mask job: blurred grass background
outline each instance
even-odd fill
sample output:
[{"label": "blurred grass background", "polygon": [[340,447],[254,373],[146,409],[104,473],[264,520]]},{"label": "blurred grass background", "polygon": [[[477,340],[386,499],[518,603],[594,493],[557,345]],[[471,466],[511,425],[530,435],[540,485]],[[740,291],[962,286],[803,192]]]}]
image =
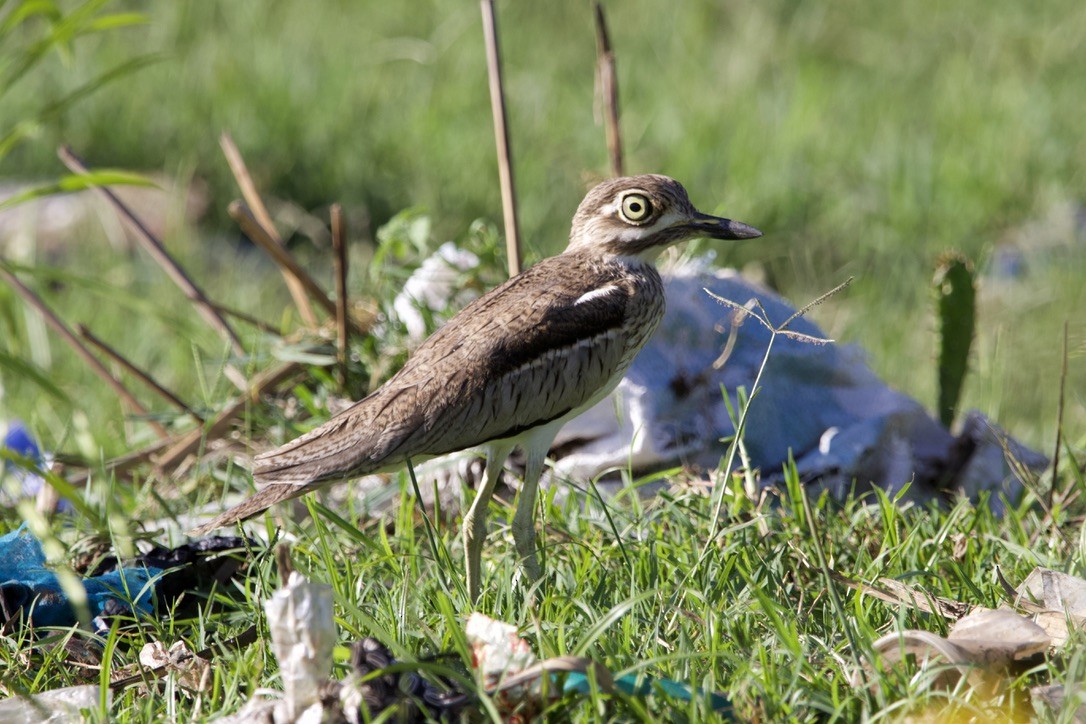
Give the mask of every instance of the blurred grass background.
[{"label": "blurred grass background", "polygon": [[[982,277],[973,373],[965,384],[964,406],[979,408],[1031,444],[1050,450],[1054,441],[1062,324],[1070,319],[1071,356],[1065,429],[1076,440],[1086,432],[1086,284],[1086,101],[1085,4],[1064,0],[1035,5],[1013,2],[820,3],[791,0],[661,3],[633,0],[606,5],[617,57],[628,171],[666,173],[683,181],[700,207],[751,223],[767,233],[759,242],[715,247],[720,263],[748,268],[798,304],[855,275],[850,289],[813,313],[832,337],[864,347],[879,374],[932,408],[935,401],[935,343],[929,284],[935,260],[945,250],[957,248],[976,263]],[[374,230],[402,208],[423,207],[433,218],[433,242],[462,237],[475,218],[501,217],[478,5],[430,1],[295,3],[275,0],[112,4],[148,14],[148,24],[77,40],[71,60],[51,55],[0,103],[1,129],[114,65],[142,53],[161,53],[163,60],[98,91],[46,125],[0,163],[4,181],[41,179],[61,175],[54,148],[68,142],[92,164],[205,180],[213,202],[201,228],[165,240],[221,302],[277,320],[287,298],[272,267],[241,244],[224,210],[237,193],[217,144],[221,130],[232,133],[263,191],[325,217],[327,204],[339,200],[352,212],[356,256],[364,258]],[[528,260],[560,251],[586,184],[606,173],[606,148],[594,109],[595,42],[589,2],[516,3],[498,2],[514,156]],[[31,248],[20,260],[37,269],[25,277],[71,322],[83,322],[196,404],[211,404],[228,389],[215,372],[226,352],[143,254],[119,254],[89,233],[56,255]],[[29,377],[3,370],[2,415],[23,417],[52,447],[80,440],[116,453],[126,448],[117,402],[7,289],[0,288],[0,351],[29,360],[65,394],[51,395]],[[328,268],[327,253],[300,242],[298,252],[320,271]],[[351,277],[356,289],[369,282],[357,263]]]}]

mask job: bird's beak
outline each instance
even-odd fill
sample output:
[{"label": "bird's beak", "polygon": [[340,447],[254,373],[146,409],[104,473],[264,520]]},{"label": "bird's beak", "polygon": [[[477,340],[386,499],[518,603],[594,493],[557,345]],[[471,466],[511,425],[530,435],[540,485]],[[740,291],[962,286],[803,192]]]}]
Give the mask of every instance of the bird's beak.
[{"label": "bird's beak", "polygon": [[699,233],[711,238],[734,240],[756,238],[762,236],[762,232],[755,228],[744,223],[697,212],[686,225],[692,232]]}]

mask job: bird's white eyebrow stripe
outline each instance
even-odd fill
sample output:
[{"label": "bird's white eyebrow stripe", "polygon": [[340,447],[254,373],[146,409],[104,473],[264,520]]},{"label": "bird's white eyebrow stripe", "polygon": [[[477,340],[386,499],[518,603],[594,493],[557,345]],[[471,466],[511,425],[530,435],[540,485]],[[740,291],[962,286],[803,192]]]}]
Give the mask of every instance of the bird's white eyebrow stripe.
[{"label": "bird's white eyebrow stripe", "polygon": [[576,306],[607,295],[618,290],[618,287],[614,285],[608,285],[590,291],[582,295],[574,301],[573,306]]}]

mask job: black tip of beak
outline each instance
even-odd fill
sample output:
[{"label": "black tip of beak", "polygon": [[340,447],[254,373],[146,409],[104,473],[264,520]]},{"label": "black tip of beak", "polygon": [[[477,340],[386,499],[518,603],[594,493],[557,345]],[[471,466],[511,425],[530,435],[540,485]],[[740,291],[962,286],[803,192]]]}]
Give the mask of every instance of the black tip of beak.
[{"label": "black tip of beak", "polygon": [[761,231],[744,223],[714,216],[699,214],[692,227],[712,238],[734,240],[757,238],[763,235]]},{"label": "black tip of beak", "polygon": [[760,237],[764,234],[756,228],[740,222],[725,219],[726,225],[727,235],[721,238],[734,239],[747,239]]}]

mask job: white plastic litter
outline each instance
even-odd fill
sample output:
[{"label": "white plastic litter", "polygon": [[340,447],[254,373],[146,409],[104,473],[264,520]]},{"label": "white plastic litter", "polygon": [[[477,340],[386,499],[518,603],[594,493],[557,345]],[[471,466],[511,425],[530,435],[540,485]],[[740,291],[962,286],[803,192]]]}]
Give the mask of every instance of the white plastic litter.
[{"label": "white plastic litter", "polygon": [[286,585],[272,595],[264,605],[272,641],[272,650],[279,664],[283,688],[282,699],[270,700],[259,693],[235,715],[218,720],[220,724],[239,724],[243,722],[262,722],[279,724],[311,722],[315,724],[324,720],[325,710],[320,698],[321,688],[328,683],[333,664],[333,649],[336,639],[332,588],[328,585],[310,583],[297,572],[291,572]]},{"label": "white plastic litter", "polygon": [[490,618],[478,612],[473,612],[468,618],[465,627],[465,636],[472,649],[474,667],[482,676],[484,684],[488,689],[498,686],[505,677],[521,672],[537,663],[537,658],[526,641],[518,635],[516,626]]},{"label": "white plastic litter", "polygon": [[[0,701],[0,724],[35,724],[58,723],[84,720],[80,710],[97,709],[100,701],[100,688],[96,685],[88,685],[61,688],[44,692],[31,697],[11,697]],[[112,697],[112,692],[108,692],[107,706]]]},{"label": "white plastic litter", "polygon": [[327,681],[331,673],[336,636],[332,589],[329,585],[308,583],[298,572],[291,572],[286,586],[275,593],[264,605],[272,641],[272,650],[279,664],[284,690],[283,702],[290,721],[298,720],[302,712],[314,705],[319,706],[320,687]]},{"label": "white plastic litter", "polygon": [[[884,384],[865,363],[861,350],[848,345],[816,344],[778,334],[769,355],[759,391],[750,408],[744,440],[752,465],[761,469],[763,484],[776,483],[791,452],[804,482],[846,496],[856,479],[859,491],[869,482],[895,493],[910,481],[909,499],[925,499],[952,490],[974,497],[984,488],[1014,497],[1021,486],[1005,459],[1004,446],[1027,468],[1043,468],[1048,460],[1010,439],[978,413],[969,413],[957,438],[935,421],[918,402]],[[726,390],[734,410],[738,410],[738,389],[751,390],[770,341],[771,331],[736,310],[713,300],[705,290],[743,306],[756,298],[774,326],[782,323],[796,311],[778,296],[728,270],[714,270],[695,265],[666,273],[667,313],[657,332],[633,363],[612,397],[565,425],[554,444],[566,454],[556,462],[554,477],[582,480],[632,464],[634,474],[681,464],[707,470],[718,468],[734,429],[720,390]],[[826,336],[813,322],[801,317],[788,328],[817,339]],[[734,345],[723,366],[713,366],[734,334]]]}]

